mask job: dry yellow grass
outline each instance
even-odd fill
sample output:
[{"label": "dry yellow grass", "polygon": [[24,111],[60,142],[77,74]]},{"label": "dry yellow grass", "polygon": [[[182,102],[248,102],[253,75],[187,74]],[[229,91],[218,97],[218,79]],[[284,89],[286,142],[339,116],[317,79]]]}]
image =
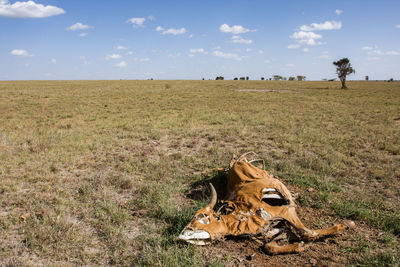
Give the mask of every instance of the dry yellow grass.
[{"label": "dry yellow grass", "polygon": [[[300,206],[328,210],[336,219],[350,218],[374,231],[384,233],[377,237],[367,239],[360,234],[341,252],[348,263],[395,263],[399,258],[398,240],[400,233],[400,83],[366,82],[348,82],[349,90],[340,90],[337,82],[215,81],[28,81],[24,82],[0,82],[0,265],[183,265],[187,264],[214,265],[232,262],[229,254],[211,259],[203,255],[205,249],[176,244],[174,238],[201,204],[185,196],[192,184],[205,179],[200,173],[204,170],[226,166],[233,154],[254,151],[266,160],[269,170],[289,185],[301,191]],[[316,225],[326,223],[315,218]]]}]

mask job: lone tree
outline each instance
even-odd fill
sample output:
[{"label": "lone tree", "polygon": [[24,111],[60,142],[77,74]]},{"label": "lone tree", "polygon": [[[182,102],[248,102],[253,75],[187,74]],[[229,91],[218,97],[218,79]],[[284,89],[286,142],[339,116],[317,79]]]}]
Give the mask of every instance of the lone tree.
[{"label": "lone tree", "polygon": [[342,84],[342,89],[346,89],[347,88],[345,84],[346,80],[346,76],[350,74],[355,73],[355,69],[352,68],[350,61],[348,58],[343,58],[341,59],[332,63],[336,66],[336,73],[338,74],[338,78],[339,78]]}]

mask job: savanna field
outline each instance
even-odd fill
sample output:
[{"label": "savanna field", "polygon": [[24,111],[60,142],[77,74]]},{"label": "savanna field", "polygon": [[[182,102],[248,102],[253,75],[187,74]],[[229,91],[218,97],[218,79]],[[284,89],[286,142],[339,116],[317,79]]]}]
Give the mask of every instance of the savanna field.
[{"label": "savanna field", "polygon": [[[96,266],[103,265],[138,266],[235,266],[286,265],[345,266],[399,266],[400,257],[400,82],[348,82],[349,90],[341,90],[339,82],[259,81],[38,81],[0,82],[0,266]],[[284,182],[297,199],[299,217],[311,228],[325,227],[346,219],[355,220],[356,228],[311,244],[302,254],[269,256],[261,252],[258,245],[250,239],[228,239],[203,248],[176,242],[176,237],[197,210],[209,201],[208,182],[223,179],[216,169],[227,167],[233,154],[239,155],[254,150],[266,163],[267,170]]]}]

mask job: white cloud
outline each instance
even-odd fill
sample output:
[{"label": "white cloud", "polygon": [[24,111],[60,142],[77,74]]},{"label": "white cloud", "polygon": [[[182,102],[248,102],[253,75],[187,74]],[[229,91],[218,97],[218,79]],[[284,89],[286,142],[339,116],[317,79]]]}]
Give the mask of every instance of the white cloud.
[{"label": "white cloud", "polygon": [[227,24],[222,24],[219,29],[220,29],[220,31],[227,33],[238,34],[246,33],[248,32],[255,31],[257,30],[252,30],[245,28],[244,27],[240,25],[236,25],[230,26]]},{"label": "white cloud", "polygon": [[190,53],[194,54],[195,53],[205,53],[205,50],[202,48],[198,48],[200,49],[190,49]]},{"label": "white cloud", "polygon": [[45,6],[41,4],[38,4],[33,1],[29,1],[23,2],[18,1],[12,4],[7,0],[0,0],[0,16],[10,17],[15,18],[41,18],[48,17],[56,15],[64,14],[65,12],[64,10],[58,7],[52,6],[51,5]]},{"label": "white cloud", "polygon": [[221,46],[217,46],[211,49],[216,50],[222,49],[221,48]]},{"label": "white cloud", "polygon": [[296,32],[291,35],[290,38],[297,39],[321,39],[322,37],[322,35],[317,34],[313,32],[299,31],[300,32]]},{"label": "white cloud", "polygon": [[300,47],[300,45],[298,44],[292,44],[287,46],[289,47],[287,48],[291,49],[295,49]]},{"label": "white cloud", "polygon": [[[309,45],[313,46],[315,45],[322,44],[319,42],[314,41],[317,39],[321,39],[322,37],[322,35],[317,34],[313,32],[301,31],[297,32],[296,32],[291,35],[290,38],[294,39],[300,44]],[[291,48],[298,48],[294,46],[296,45],[292,45]]]},{"label": "white cloud", "polygon": [[258,50],[259,55],[260,54],[264,54],[264,51],[262,50]]},{"label": "white cloud", "polygon": [[82,22],[78,22],[68,27],[67,28],[68,31],[85,30],[92,28],[94,27],[87,25],[80,23]]},{"label": "white cloud", "polygon": [[397,28],[400,28],[400,24],[398,24],[394,26]]},{"label": "white cloud", "polygon": [[30,54],[27,50],[19,49],[15,49],[10,52],[10,53],[15,56],[24,57],[33,57],[34,55],[35,54]]},{"label": "white cloud", "polygon": [[396,51],[389,51],[385,53],[388,55],[396,56],[400,55],[400,52]]},{"label": "white cloud", "polygon": [[341,15],[343,11],[339,9],[336,9],[335,12],[337,15]]},{"label": "white cloud", "polygon": [[189,38],[193,38],[194,36],[195,35],[191,34],[190,33]]},{"label": "white cloud", "polygon": [[54,64],[58,61],[54,58],[52,58],[50,62]]},{"label": "white cloud", "polygon": [[367,55],[382,55],[383,53],[380,49],[377,49],[367,52]]},{"label": "white cloud", "polygon": [[361,47],[361,50],[368,51],[368,50],[372,50],[377,48],[377,46],[373,47],[369,46],[368,46]]},{"label": "white cloud", "polygon": [[244,58],[242,57],[237,54],[231,53],[227,53],[220,51],[215,51],[211,54],[214,56],[226,59],[233,59],[239,61],[240,61]]},{"label": "white cloud", "polygon": [[149,18],[148,19],[151,21],[153,21],[157,19],[153,16],[151,15],[147,17]]},{"label": "white cloud", "polygon": [[233,43],[248,44],[252,44],[253,41],[251,40],[243,39],[242,37],[235,35],[233,37],[232,35],[232,39],[231,37]]},{"label": "white cloud", "polygon": [[309,25],[302,25],[300,28],[301,31],[310,31],[329,30],[336,30],[341,29],[342,25],[343,24],[339,21],[327,21],[323,23],[313,23],[308,26]]},{"label": "white cloud", "polygon": [[120,68],[123,68],[127,66],[127,63],[124,61],[123,61],[119,62],[120,63],[113,65]]},{"label": "white cloud", "polygon": [[[162,32],[163,35],[171,34],[172,35],[179,35],[183,34],[187,32],[185,28],[181,27],[183,28],[177,29],[171,28],[167,30],[163,27],[161,26],[157,26],[156,29],[157,32]],[[191,38],[190,35],[189,38]]]},{"label": "white cloud", "polygon": [[132,61],[135,62],[145,62],[150,61],[150,58],[133,58]]},{"label": "white cloud", "polygon": [[319,59],[324,59],[331,60],[332,59],[328,54],[325,54],[315,57]]},{"label": "white cloud", "polygon": [[302,44],[313,46],[317,45],[321,45],[323,43],[321,42],[317,42],[313,39],[308,39],[306,40],[299,40],[298,42]]},{"label": "white cloud", "polygon": [[173,58],[182,56],[181,55],[181,53],[171,53],[167,55],[169,56],[167,57]]},{"label": "white cloud", "polygon": [[290,63],[286,64],[285,63],[285,67],[294,67],[294,64]]},{"label": "white cloud", "polygon": [[309,52],[309,48],[305,47],[307,48],[303,48],[304,53],[305,52]]},{"label": "white cloud", "polygon": [[322,39],[322,35],[314,33],[313,31],[332,30],[336,30],[341,29],[342,25],[343,24],[339,21],[326,21],[323,23],[312,23],[309,25],[304,25],[300,26],[300,30],[296,32],[289,36],[290,38],[295,39],[295,40],[297,44],[292,44],[288,46],[289,49],[293,49],[298,48],[302,45],[307,45],[311,46],[320,45],[324,44],[321,42],[318,42],[315,40]]},{"label": "white cloud", "polygon": [[146,19],[144,18],[131,18],[127,20],[127,23],[131,23],[134,27],[143,27],[143,25]]},{"label": "white cloud", "polygon": [[117,54],[110,54],[106,56],[107,61],[108,60],[113,59],[117,59],[121,58],[121,55]]},{"label": "white cloud", "polygon": [[114,46],[114,49],[119,50],[127,50],[128,48],[124,46],[120,45],[116,46]]},{"label": "white cloud", "polygon": [[162,34],[165,35],[169,34],[174,35],[181,35],[186,33],[186,29],[184,28],[177,29],[171,28],[170,29],[163,31]]},{"label": "white cloud", "polygon": [[132,51],[128,51],[127,53],[126,51],[126,55],[132,55],[134,53]]},{"label": "white cloud", "polygon": [[246,48],[246,52],[251,52],[253,50],[250,48]]},{"label": "white cloud", "polygon": [[271,60],[267,59],[263,61],[265,62],[263,63],[267,63],[267,64],[271,63]]}]

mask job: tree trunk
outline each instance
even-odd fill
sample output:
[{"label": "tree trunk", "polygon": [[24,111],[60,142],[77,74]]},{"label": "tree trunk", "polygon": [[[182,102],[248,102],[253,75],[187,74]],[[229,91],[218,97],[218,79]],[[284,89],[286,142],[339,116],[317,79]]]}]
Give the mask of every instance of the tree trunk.
[{"label": "tree trunk", "polygon": [[341,79],[342,87],[341,89],[347,89],[346,84],[345,86],[346,78],[343,78]]}]

